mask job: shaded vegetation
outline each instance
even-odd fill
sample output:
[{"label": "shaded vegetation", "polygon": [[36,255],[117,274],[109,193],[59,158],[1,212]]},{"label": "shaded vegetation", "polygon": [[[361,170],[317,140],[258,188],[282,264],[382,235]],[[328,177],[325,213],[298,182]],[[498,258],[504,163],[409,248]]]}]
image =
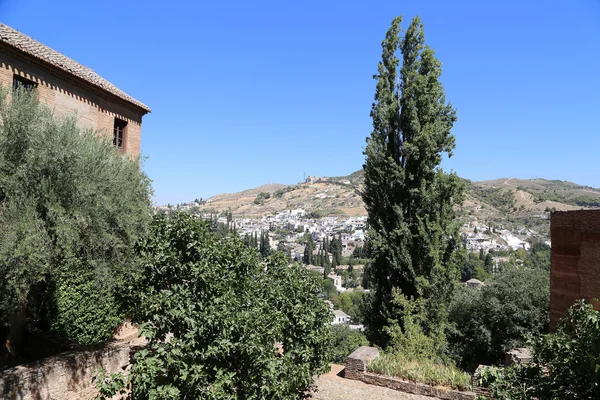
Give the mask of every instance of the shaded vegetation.
[{"label": "shaded vegetation", "polygon": [[332,325],[332,345],[333,353],[332,360],[334,363],[343,364],[346,357],[361,346],[368,346],[369,343],[365,335],[360,330],[351,329],[345,324]]},{"label": "shaded vegetation", "polygon": [[580,300],[569,311],[567,315],[561,322],[555,333],[541,336],[531,336],[529,341],[532,351],[532,363],[525,365],[518,364],[507,368],[489,368],[484,371],[480,380],[481,384],[490,388],[494,398],[499,400],[568,399],[600,399],[600,312],[595,310],[592,305]]},{"label": "shaded vegetation", "polygon": [[513,268],[496,275],[481,288],[472,288],[461,284],[456,290],[448,308],[450,325],[448,337],[450,354],[465,368],[472,370],[480,364],[498,364],[503,362],[505,354],[508,350],[525,345],[526,335],[546,332],[549,321],[549,271],[541,269],[521,269]]}]

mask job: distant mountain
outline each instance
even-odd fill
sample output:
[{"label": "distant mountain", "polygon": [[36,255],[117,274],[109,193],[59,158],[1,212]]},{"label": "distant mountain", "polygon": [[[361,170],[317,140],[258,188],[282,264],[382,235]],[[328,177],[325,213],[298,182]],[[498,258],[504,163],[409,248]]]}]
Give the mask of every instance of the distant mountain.
[{"label": "distant mountain", "polygon": [[[473,182],[465,179],[466,197],[460,214],[466,219],[485,221],[503,225],[510,224],[522,224],[547,230],[547,217],[550,210],[567,210],[594,207],[600,207],[600,190],[570,182],[556,180],[503,178],[489,181]],[[364,180],[363,171],[359,170],[347,176],[333,177],[309,177],[305,182],[288,186],[277,184],[267,185],[237,193],[217,195],[207,200],[199,210],[205,212],[220,212],[230,209],[236,215],[255,217],[272,214],[287,209],[303,208],[316,216],[339,215],[354,216],[366,214],[360,193]],[[264,198],[267,192],[270,198]],[[260,199],[256,198],[263,192]]]}]

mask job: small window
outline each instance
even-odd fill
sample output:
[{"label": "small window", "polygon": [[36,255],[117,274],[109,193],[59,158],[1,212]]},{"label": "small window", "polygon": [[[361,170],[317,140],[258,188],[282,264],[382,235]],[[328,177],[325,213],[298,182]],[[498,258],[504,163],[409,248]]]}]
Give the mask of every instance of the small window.
[{"label": "small window", "polygon": [[114,123],[113,140],[113,145],[118,148],[122,150],[124,142],[125,132],[127,125],[127,121],[122,120],[115,117]]},{"label": "small window", "polygon": [[22,88],[26,90],[33,90],[37,88],[38,84],[35,82],[31,80],[25,78],[19,75],[14,74],[13,79],[13,91],[20,89],[18,88]]}]

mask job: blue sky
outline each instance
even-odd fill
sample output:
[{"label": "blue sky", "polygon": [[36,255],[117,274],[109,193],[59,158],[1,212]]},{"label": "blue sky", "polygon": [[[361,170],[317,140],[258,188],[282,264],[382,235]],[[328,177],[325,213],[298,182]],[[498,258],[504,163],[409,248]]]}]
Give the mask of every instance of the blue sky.
[{"label": "blue sky", "polygon": [[0,0],[0,20],[91,68],[129,94],[150,106],[153,112],[143,120],[142,153],[149,158],[144,166],[154,185],[156,204],[176,203],[276,182],[287,184],[298,183],[306,175],[332,176],[349,174],[363,166],[362,150],[371,129],[369,114],[375,87],[373,76],[381,53],[380,43],[394,15],[405,15],[404,27],[415,14],[422,16],[427,40],[443,64],[443,80],[448,100],[456,107],[459,119],[454,128],[457,144],[454,156],[443,167],[473,181],[505,177],[563,179],[600,188],[600,131],[598,120],[600,105],[600,0],[552,1],[347,1],[181,1],[177,2],[105,0],[101,2],[29,0]]}]

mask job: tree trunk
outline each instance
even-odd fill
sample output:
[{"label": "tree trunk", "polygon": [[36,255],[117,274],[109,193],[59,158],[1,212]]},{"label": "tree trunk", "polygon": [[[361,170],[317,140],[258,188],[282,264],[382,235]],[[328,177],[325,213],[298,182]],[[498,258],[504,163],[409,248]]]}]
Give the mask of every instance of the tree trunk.
[{"label": "tree trunk", "polygon": [[15,357],[22,355],[23,340],[25,335],[26,317],[26,304],[24,304],[17,308],[12,314],[9,319],[9,330],[5,346],[10,356]]}]

